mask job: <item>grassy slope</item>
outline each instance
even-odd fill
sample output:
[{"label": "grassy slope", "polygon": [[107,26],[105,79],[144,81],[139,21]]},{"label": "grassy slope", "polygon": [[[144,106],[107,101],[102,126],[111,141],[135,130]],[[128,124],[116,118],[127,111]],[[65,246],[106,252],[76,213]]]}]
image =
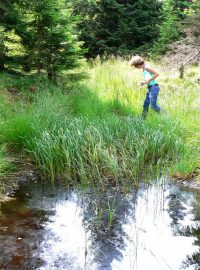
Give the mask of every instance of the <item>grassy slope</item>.
[{"label": "grassy slope", "polygon": [[[1,75],[1,99],[0,103],[1,109],[0,119],[1,125],[1,143],[6,144],[29,153],[45,173],[53,177],[65,174],[66,179],[81,178],[83,183],[96,179],[100,181],[105,178],[114,179],[120,181],[126,178],[126,182],[139,179],[143,173],[150,175],[152,171],[159,174],[167,169],[174,175],[188,178],[200,162],[199,149],[200,132],[199,123],[200,118],[199,109],[200,102],[199,91],[199,85],[195,82],[198,72],[197,67],[190,68],[187,72],[186,78],[182,81],[176,77],[172,78],[162,72],[159,81],[161,88],[159,103],[166,113],[158,115],[151,111],[146,121],[141,120],[140,115],[146,90],[137,86],[142,77],[141,71],[131,69],[126,62],[119,60],[111,60],[103,63],[94,62],[92,68],[88,67],[89,78],[80,84],[68,89],[67,94],[63,94],[61,89],[40,78],[18,78],[5,75]],[[11,93],[16,91],[19,95],[7,93],[10,88]],[[4,162],[4,158],[0,156],[0,163]],[[162,67],[157,66],[158,70],[162,71]]]}]

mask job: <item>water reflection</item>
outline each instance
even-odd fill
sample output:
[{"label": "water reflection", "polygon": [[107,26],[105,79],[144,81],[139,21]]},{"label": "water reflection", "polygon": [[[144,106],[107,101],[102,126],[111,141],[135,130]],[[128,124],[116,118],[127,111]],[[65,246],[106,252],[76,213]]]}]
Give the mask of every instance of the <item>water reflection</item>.
[{"label": "water reflection", "polygon": [[[200,247],[200,217],[200,192],[196,191],[190,191],[182,189],[181,192],[175,185],[171,189],[171,195],[169,196],[170,202],[170,216],[172,220],[171,224],[174,229],[176,234],[189,238],[190,237],[194,238],[193,245]],[[189,269],[188,267],[192,265],[196,265],[200,266],[200,253],[199,249],[191,255],[187,255],[183,263],[183,269]],[[179,219],[176,219],[178,215]]]},{"label": "water reflection", "polygon": [[89,232],[86,232],[83,222],[83,209],[79,205],[78,198],[76,194],[72,193],[68,196],[68,201],[63,201],[55,203],[55,214],[49,218],[48,222],[46,225],[45,229],[49,233],[45,233],[45,237],[40,245],[38,255],[40,255],[46,263],[41,269],[55,269],[52,267],[56,267],[59,269],[61,267],[69,269],[84,269],[87,264],[87,251],[89,248],[90,243],[89,238]]},{"label": "water reflection", "polygon": [[[137,269],[142,270],[146,269],[151,270],[180,269],[183,265],[184,258],[187,258],[187,255],[199,251],[198,247],[193,245],[194,241],[194,237],[185,237],[177,233],[179,232],[172,227],[175,221],[176,225],[180,220],[184,222],[184,217],[191,221],[192,216],[189,216],[191,209],[189,205],[184,204],[184,200],[175,206],[176,210],[172,209],[170,206],[171,203],[170,198],[174,196],[172,189],[168,187],[164,187],[161,185],[153,185],[142,191],[137,198],[137,202],[132,202],[132,214],[123,226],[123,228],[127,236],[125,239],[126,247],[123,253],[123,260],[113,261],[113,269],[115,269],[115,265],[124,269]],[[187,269],[195,269],[194,265],[188,265]],[[176,214],[177,207],[182,214],[178,215]],[[173,214],[174,220],[171,217]]]},{"label": "water reflection", "polygon": [[[96,264],[93,269],[104,269],[109,270],[114,269],[112,263],[114,259],[122,259],[122,251],[125,247],[124,239],[125,237],[125,233],[123,230],[123,223],[130,214],[129,197],[124,194],[119,189],[111,188],[103,193],[99,192],[94,193],[90,195],[90,199],[85,204],[85,216],[90,216],[89,222],[86,223],[88,228],[91,232],[91,246],[93,251],[94,257]],[[131,197],[136,198],[137,191],[133,191]]]},{"label": "water reflection", "polygon": [[200,215],[199,208],[199,193],[189,190],[185,190],[175,185],[159,183],[148,186],[143,185],[138,190],[132,190],[129,194],[125,194],[118,188],[109,188],[103,192],[95,188],[86,191],[67,189],[60,185],[53,187],[48,183],[40,182],[31,182],[28,185],[24,183],[14,195],[12,200],[1,204],[1,211],[4,215],[0,217],[0,247],[1,251],[0,264],[0,269],[57,269],[80,270],[84,269],[93,270],[167,270],[171,269],[176,270],[181,269],[194,270],[200,263],[200,228],[199,219]]}]

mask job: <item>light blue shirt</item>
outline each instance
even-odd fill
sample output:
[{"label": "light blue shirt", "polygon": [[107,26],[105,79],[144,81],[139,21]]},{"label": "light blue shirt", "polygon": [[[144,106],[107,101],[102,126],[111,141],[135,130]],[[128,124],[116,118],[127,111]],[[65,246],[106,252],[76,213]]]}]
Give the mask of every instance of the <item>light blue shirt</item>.
[{"label": "light blue shirt", "polygon": [[[143,72],[145,81],[153,77],[154,75],[155,74],[151,73],[148,71],[144,69]],[[158,84],[156,80],[155,79],[151,81],[149,82],[151,83],[147,84],[147,86],[151,86],[157,84]]]}]

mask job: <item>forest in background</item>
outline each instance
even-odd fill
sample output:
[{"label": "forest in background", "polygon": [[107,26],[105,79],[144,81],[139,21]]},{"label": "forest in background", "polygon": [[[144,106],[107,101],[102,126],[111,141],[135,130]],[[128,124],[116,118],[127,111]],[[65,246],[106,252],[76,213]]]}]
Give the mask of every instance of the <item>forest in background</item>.
[{"label": "forest in background", "polygon": [[[103,56],[108,58],[110,55],[123,56],[140,53],[146,56],[157,56],[164,53],[169,49],[168,45],[187,34],[183,31],[186,27],[183,23],[189,18],[190,24],[195,16],[198,16],[193,21],[192,25],[199,29],[198,24],[199,15],[198,10],[198,1],[193,0],[167,0],[163,1],[155,0],[78,0],[71,1],[65,0],[50,0],[36,1],[32,0],[28,1],[24,0],[9,0],[0,2],[0,71],[8,69],[24,72],[28,74],[36,71],[39,73],[44,72],[48,74],[48,78],[53,79],[63,72],[75,68],[81,64],[83,58],[94,58],[98,56]],[[193,33],[199,35],[198,29],[198,33]]]}]

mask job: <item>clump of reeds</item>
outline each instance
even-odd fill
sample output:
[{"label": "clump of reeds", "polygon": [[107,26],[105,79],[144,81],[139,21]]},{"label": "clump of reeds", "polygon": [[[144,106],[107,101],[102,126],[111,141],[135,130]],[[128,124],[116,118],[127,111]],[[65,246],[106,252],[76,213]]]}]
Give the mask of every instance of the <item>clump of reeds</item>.
[{"label": "clump of reeds", "polygon": [[169,123],[162,121],[159,122],[159,127],[152,126],[138,118],[128,117],[118,118],[114,117],[110,117],[106,119],[97,119],[90,121],[86,118],[65,119],[64,121],[52,123],[51,129],[41,130],[37,137],[33,138],[28,144],[29,149],[40,167],[44,173],[54,179],[58,176],[61,176],[69,181],[79,179],[83,183],[87,184],[95,181],[99,182],[110,179],[117,182],[132,181],[137,181],[141,178],[143,174],[149,174],[150,168],[158,174],[178,156],[183,150],[184,146],[181,140],[179,128],[177,122]]}]

